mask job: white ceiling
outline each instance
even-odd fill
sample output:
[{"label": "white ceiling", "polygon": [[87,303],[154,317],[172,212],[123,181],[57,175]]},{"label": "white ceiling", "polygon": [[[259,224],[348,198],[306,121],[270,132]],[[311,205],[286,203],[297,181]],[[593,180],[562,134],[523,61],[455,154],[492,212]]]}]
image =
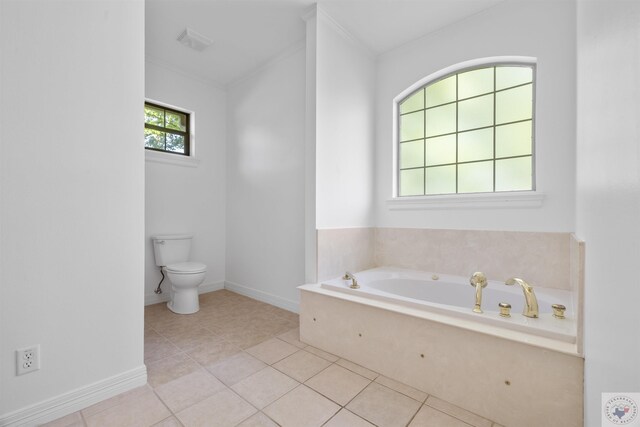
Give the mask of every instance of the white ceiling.
[{"label": "white ceiling", "polygon": [[[270,59],[300,43],[305,38],[305,24],[301,17],[314,4],[316,0],[146,0],[146,55],[150,60],[166,64],[196,76],[222,84],[227,84],[242,77]],[[414,39],[493,6],[504,0],[317,0],[331,17],[365,45],[374,55],[378,55]],[[202,53],[186,48],[175,39],[187,26],[213,40],[213,44]]]}]

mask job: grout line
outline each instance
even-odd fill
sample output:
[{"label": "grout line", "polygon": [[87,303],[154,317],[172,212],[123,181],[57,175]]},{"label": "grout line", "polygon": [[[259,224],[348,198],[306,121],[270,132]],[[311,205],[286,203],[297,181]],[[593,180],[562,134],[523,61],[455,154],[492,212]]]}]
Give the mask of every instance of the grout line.
[{"label": "grout line", "polygon": [[392,388],[373,380],[372,382],[374,382],[378,385],[388,389],[401,395],[409,398],[416,402],[420,403],[420,405],[423,405],[425,403],[419,401],[414,398],[396,390]]},{"label": "grout line", "polygon": [[364,387],[343,406],[346,410],[347,408],[347,406],[366,390],[374,381],[367,378],[364,378],[370,381],[369,382],[365,387]]},{"label": "grout line", "polygon": [[270,420],[275,424],[278,426],[281,426],[281,424],[280,424],[274,420],[265,413],[262,411],[258,411]]},{"label": "grout line", "polygon": [[474,425],[467,422],[461,419],[450,414],[433,407],[429,405],[426,405],[430,408],[447,416],[455,419],[471,427],[475,427]]},{"label": "grout line", "polygon": [[[335,363],[339,366],[365,378],[373,382],[380,376],[380,374],[356,363],[349,360],[343,358],[339,358]],[[357,366],[359,366],[375,374],[375,376],[372,380],[359,373],[354,370],[351,369],[338,363],[340,360],[344,360],[353,364]]]},{"label": "grout line", "polygon": [[408,397],[424,405],[426,401],[430,395],[427,393],[414,387],[408,385],[399,381],[394,380],[391,378],[385,376],[385,378],[387,378],[398,383],[417,391],[426,395],[425,399],[421,401],[416,399],[413,397],[401,391],[395,389],[391,387],[385,385],[377,381],[379,378],[383,376],[384,375],[380,375],[372,382],[374,382],[379,385],[383,386],[391,390],[401,394],[404,396]]},{"label": "grout line", "polygon": [[413,421],[424,405],[422,403],[418,408],[417,410],[410,419],[407,423],[406,426],[409,426]]}]

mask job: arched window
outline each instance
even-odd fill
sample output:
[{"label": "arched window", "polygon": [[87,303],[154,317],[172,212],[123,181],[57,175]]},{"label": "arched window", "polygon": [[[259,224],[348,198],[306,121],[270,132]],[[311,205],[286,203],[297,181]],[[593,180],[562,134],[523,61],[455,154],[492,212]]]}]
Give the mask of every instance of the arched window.
[{"label": "arched window", "polygon": [[489,58],[493,61],[479,60],[454,66],[425,78],[396,98],[397,196],[417,196],[443,194],[497,192],[534,190],[534,121],[535,61],[507,62]]}]

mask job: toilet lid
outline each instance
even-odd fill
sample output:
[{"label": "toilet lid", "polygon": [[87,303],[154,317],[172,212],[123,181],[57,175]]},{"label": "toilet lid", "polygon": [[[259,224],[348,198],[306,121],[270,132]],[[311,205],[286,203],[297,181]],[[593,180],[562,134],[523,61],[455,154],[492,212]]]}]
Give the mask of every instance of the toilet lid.
[{"label": "toilet lid", "polygon": [[196,262],[183,262],[179,263],[171,264],[165,267],[166,270],[173,273],[198,273],[206,271],[206,265],[202,263]]}]

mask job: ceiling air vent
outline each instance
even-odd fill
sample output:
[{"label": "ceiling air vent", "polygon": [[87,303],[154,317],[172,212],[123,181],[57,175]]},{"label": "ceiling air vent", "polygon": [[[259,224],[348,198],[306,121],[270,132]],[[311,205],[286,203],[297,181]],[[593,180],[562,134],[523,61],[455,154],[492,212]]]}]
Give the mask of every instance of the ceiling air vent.
[{"label": "ceiling air vent", "polygon": [[176,39],[181,43],[186,46],[200,52],[205,49],[214,42],[203,35],[189,28],[184,29]]}]

